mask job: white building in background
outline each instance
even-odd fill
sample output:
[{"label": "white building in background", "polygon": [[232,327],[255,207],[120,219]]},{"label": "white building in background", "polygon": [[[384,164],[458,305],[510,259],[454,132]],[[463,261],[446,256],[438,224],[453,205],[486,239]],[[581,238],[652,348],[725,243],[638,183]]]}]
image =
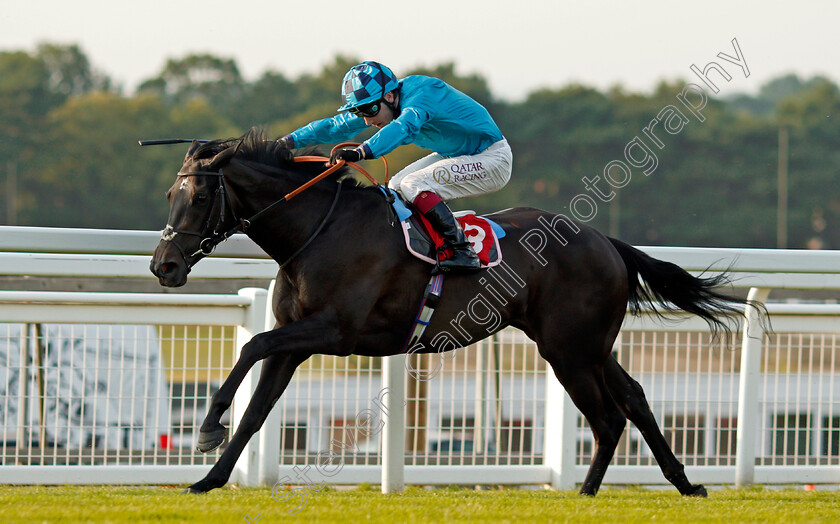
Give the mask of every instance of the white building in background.
[{"label": "white building in background", "polygon": [[[29,324],[0,324],[0,437],[5,445],[38,446],[43,436],[47,446],[75,449],[147,449],[170,446],[171,422],[169,389],[164,370],[157,330],[154,326],[117,325]],[[39,400],[43,391],[43,407]]]}]

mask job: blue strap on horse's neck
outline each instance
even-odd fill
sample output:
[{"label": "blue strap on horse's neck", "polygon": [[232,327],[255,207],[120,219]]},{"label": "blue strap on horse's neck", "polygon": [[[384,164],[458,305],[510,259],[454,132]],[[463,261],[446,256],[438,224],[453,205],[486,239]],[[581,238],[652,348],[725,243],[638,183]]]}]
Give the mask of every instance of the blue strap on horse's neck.
[{"label": "blue strap on horse's neck", "polygon": [[413,347],[422,337],[431,320],[433,314],[438,304],[442,290],[443,278],[444,274],[440,273],[431,277],[425,289],[424,296],[407,340],[403,347],[401,352],[411,351]]}]

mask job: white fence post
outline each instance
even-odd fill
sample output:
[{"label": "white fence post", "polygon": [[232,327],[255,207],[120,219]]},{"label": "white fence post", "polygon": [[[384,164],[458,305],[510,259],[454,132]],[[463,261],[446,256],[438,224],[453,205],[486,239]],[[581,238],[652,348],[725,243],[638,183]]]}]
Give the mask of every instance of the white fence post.
[{"label": "white fence post", "polygon": [[[259,467],[258,484],[265,486],[273,486],[279,479],[279,473],[282,418],[282,410],[273,408],[258,434],[259,440]],[[272,280],[267,293],[263,331],[273,330],[276,322],[272,305],[272,298],[276,281]]]},{"label": "white fence post", "polygon": [[[239,358],[243,346],[255,335],[264,329],[266,318],[267,290],[258,288],[246,288],[239,290],[239,295],[250,299],[251,303],[248,309],[245,326],[237,326],[236,331],[237,358]],[[231,480],[245,486],[258,486],[260,479],[260,464],[259,459],[260,443],[263,438],[260,433],[268,428],[264,428],[249,441],[236,464]],[[236,392],[232,406],[231,429],[231,436],[236,431],[248,405],[258,382],[262,365],[259,361],[248,373]],[[274,429],[279,432],[279,427]]]},{"label": "white fence post", "polygon": [[28,323],[22,326],[20,347],[19,350],[19,371],[18,390],[17,395],[18,399],[18,403],[16,444],[18,448],[23,449],[25,445],[29,440],[27,432],[29,425],[28,415],[29,397],[29,347],[30,349],[29,337],[32,336],[31,331],[31,325]]},{"label": "white fence post", "polygon": [[486,357],[488,350],[488,345],[491,349],[496,342],[496,336],[495,334],[477,343],[476,348],[476,388],[475,419],[474,448],[479,453],[487,453],[487,419],[486,415],[487,387]]},{"label": "white fence post", "polygon": [[[761,320],[761,311],[757,306],[747,305],[745,309],[745,319],[743,332],[739,387],[737,429],[735,481],[737,487],[749,486],[754,482],[757,435],[757,425],[760,420],[758,396],[761,372],[762,345],[765,333]],[[751,288],[748,294],[748,299],[762,305],[768,299],[771,288]]]},{"label": "white fence post", "polygon": [[400,354],[383,358],[383,384],[388,393],[381,396],[384,400],[385,414],[384,420],[385,424],[382,442],[382,458],[381,489],[384,494],[404,491],[405,484],[404,475],[406,433],[405,428],[405,363],[406,355]]},{"label": "white fence post", "polygon": [[551,469],[551,484],[553,489],[567,490],[574,489],[575,485],[576,451],[577,437],[576,433],[577,417],[577,409],[564,389],[555,376],[550,366],[546,366],[546,404],[544,449],[545,465]]}]

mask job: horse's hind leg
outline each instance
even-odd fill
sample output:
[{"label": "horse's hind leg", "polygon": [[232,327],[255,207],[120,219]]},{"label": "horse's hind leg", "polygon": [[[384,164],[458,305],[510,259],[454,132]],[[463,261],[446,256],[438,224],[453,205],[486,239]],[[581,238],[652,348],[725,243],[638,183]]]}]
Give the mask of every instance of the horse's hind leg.
[{"label": "horse's hind leg", "polygon": [[593,495],[597,493],[616,448],[627,420],[609,393],[603,379],[603,373],[600,366],[591,363],[585,358],[559,358],[541,350],[542,354],[552,367],[557,378],[562,384],[572,400],[587,420],[593,433],[595,441],[595,451],[586,477],[580,490],[580,494]]},{"label": "horse's hind leg", "polygon": [[274,405],[288,385],[297,367],[307,358],[310,354],[283,354],[269,357],[264,360],[258,384],[237,429],[228,445],[217,462],[203,479],[189,487],[185,492],[192,493],[203,493],[222,486],[228,481],[237,460],[250,439],[260,428],[268,416]]},{"label": "horse's hind leg", "polygon": [[619,364],[611,355],[605,366],[605,379],[610,392],[626,416],[637,426],[655,457],[664,475],[683,495],[696,496],[708,496],[705,488],[701,485],[694,485],[689,482],[684,472],[684,467],[675,456],[661,432],[647,402],[642,388]]}]

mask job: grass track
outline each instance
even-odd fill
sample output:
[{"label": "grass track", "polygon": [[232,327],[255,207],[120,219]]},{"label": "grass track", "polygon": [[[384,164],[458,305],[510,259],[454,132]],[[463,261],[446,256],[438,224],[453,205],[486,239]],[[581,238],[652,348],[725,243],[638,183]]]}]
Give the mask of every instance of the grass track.
[{"label": "grass track", "polygon": [[17,487],[1,486],[0,491],[0,522],[115,522],[183,522],[244,523],[247,515],[263,524],[270,522],[381,522],[385,523],[414,522],[616,522],[622,524],[657,521],[670,523],[681,522],[840,522],[840,491],[806,492],[800,489],[772,490],[761,489],[712,491],[708,499],[683,498],[674,491],[651,491],[640,489],[603,489],[596,498],[583,497],[571,492],[533,491],[508,489],[483,491],[455,488],[431,490],[411,487],[401,494],[385,496],[373,489],[313,492],[302,510],[292,517],[285,513],[295,505],[291,500],[283,503],[273,500],[270,489],[243,489],[225,488],[200,496],[180,496],[180,488],[132,487]]}]

